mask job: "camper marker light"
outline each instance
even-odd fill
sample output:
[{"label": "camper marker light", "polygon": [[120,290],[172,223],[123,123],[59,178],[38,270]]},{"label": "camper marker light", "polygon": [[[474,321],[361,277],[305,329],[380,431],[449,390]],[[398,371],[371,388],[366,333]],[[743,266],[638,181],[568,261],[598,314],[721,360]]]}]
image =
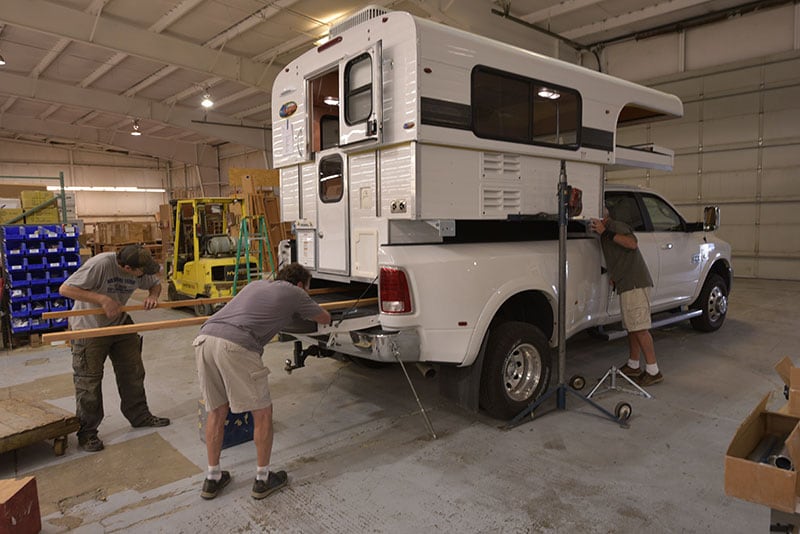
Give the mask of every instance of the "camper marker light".
[{"label": "camper marker light", "polygon": [[323,101],[326,104],[332,106],[338,106],[339,104],[339,100],[337,97],[331,96],[326,96]]},{"label": "camper marker light", "polygon": [[554,100],[559,99],[561,95],[557,91],[546,88],[541,88],[537,93],[540,97]]}]

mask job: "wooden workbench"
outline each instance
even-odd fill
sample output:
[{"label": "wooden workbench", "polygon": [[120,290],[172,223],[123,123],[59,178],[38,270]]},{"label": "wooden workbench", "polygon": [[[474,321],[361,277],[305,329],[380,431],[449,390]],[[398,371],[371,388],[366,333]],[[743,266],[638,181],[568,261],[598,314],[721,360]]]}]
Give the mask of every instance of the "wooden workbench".
[{"label": "wooden workbench", "polygon": [[79,421],[73,414],[45,402],[25,399],[12,399],[0,400],[0,454],[9,451],[40,441],[53,439],[53,451],[58,456],[64,455],[67,444],[67,435],[79,429]]}]

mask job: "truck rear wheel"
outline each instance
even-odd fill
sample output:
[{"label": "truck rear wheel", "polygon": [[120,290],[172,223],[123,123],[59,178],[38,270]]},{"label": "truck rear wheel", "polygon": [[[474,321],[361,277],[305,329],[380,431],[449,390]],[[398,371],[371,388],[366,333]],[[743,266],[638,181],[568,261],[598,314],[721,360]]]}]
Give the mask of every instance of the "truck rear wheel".
[{"label": "truck rear wheel", "polygon": [[727,304],[728,291],[727,284],[718,274],[712,273],[708,275],[699,296],[692,308],[702,310],[702,315],[695,317],[690,320],[692,327],[697,330],[705,332],[712,332],[718,330],[722,325],[726,317],[728,302]]},{"label": "truck rear wheel", "polygon": [[490,415],[498,419],[507,420],[518,414],[545,391],[549,383],[551,367],[550,349],[546,338],[538,328],[528,323],[511,321],[492,329],[488,342],[481,378],[480,397],[480,405]]}]

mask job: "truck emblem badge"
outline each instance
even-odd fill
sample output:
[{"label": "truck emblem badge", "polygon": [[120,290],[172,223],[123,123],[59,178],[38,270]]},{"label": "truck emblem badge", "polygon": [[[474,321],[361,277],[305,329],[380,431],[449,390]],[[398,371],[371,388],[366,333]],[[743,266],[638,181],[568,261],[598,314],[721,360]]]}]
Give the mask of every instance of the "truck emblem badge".
[{"label": "truck emblem badge", "polygon": [[284,103],[281,107],[279,111],[279,115],[281,118],[285,118],[289,117],[295,113],[297,109],[297,103],[293,101],[289,101],[291,102]]}]

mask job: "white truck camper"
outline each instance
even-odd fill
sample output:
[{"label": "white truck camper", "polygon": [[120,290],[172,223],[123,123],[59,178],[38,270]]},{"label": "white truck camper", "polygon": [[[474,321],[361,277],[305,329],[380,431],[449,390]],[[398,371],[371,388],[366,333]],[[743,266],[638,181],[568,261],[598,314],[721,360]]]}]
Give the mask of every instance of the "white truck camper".
[{"label": "white truck camper", "polygon": [[605,188],[604,179],[608,166],[672,169],[673,152],[653,146],[622,147],[614,145],[618,126],[683,116],[682,103],[677,97],[581,67],[399,12],[369,7],[332,30],[328,41],[291,62],[276,78],[272,95],[273,159],[280,170],[281,218],[293,223],[297,238],[283,250],[314,273],[315,287],[326,285],[377,304],[356,306],[337,315],[332,327],[299,324],[286,333],[296,338],[294,362],[287,362],[287,369],[302,367],[307,356],[348,356],[359,362],[413,362],[439,371],[442,392],[470,409],[482,407],[495,418],[511,418],[548,388],[557,328],[558,253],[557,226],[559,171],[563,160],[570,186],[582,190],[582,212],[569,225],[566,335],[619,322],[618,298],[610,289],[598,240],[587,231],[586,220],[601,216],[604,203],[614,204],[617,216],[634,226],[654,281],[653,312],[670,312],[671,320],[690,320],[701,330],[716,330],[724,320],[732,276],[729,245],[714,237],[718,210],[708,207],[706,223],[689,223],[659,194],[636,188]]}]

